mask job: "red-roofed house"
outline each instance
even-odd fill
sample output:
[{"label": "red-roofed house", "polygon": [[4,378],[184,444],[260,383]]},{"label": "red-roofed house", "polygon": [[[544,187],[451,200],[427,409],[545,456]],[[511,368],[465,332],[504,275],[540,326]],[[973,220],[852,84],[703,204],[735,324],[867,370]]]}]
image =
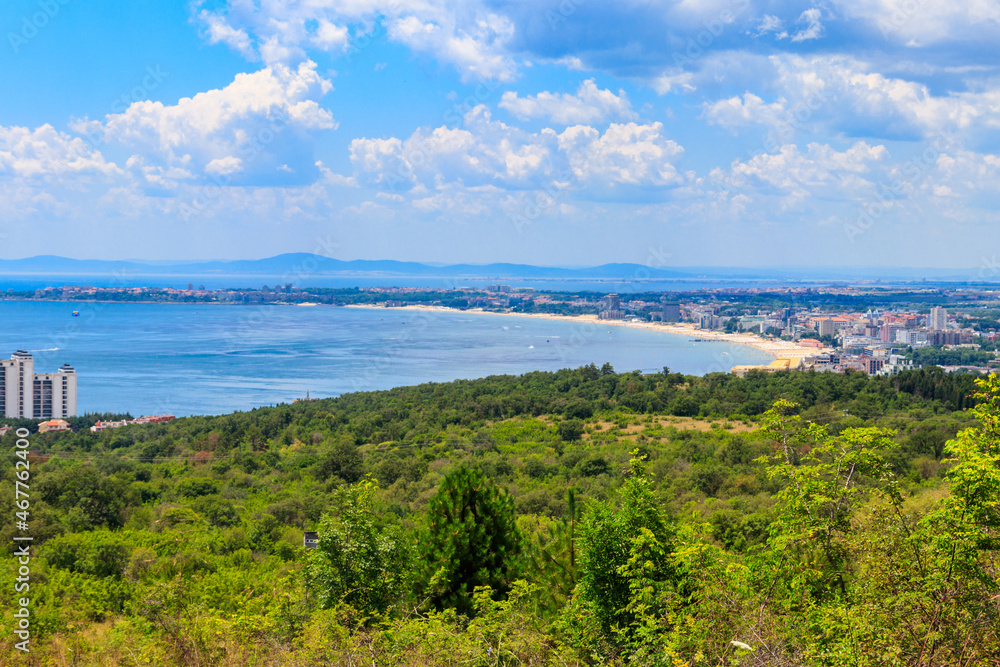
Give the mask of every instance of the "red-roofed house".
[{"label": "red-roofed house", "polygon": [[40,423],[38,429],[39,433],[72,431],[67,421],[60,419],[54,419]]},{"label": "red-roofed house", "polygon": [[124,420],[120,421],[97,421],[94,425],[90,427],[91,432],[99,433],[109,428],[118,428],[126,425],[130,422]]}]

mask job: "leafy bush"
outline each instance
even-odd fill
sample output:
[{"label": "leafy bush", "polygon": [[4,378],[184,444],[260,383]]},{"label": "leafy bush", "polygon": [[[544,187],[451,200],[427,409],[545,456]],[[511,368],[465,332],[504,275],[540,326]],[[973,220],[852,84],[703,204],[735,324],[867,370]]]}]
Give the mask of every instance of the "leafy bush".
[{"label": "leafy bush", "polygon": [[557,430],[559,436],[563,441],[570,442],[576,441],[580,439],[584,432],[584,426],[583,422],[577,419],[570,419],[559,423]]},{"label": "leafy bush", "polygon": [[384,525],[375,506],[375,496],[379,488],[373,479],[368,479],[358,484],[338,490],[333,500],[333,510],[320,521],[318,548],[310,553],[308,573],[311,588],[315,590],[323,608],[332,608],[341,603],[349,605],[366,615],[385,612],[404,590],[409,568],[409,556],[397,530]]},{"label": "leafy bush", "polygon": [[130,549],[121,537],[108,531],[91,531],[93,532],[64,535],[49,541],[44,547],[44,556],[50,565],[73,572],[102,577],[121,577],[128,563],[130,554]]}]

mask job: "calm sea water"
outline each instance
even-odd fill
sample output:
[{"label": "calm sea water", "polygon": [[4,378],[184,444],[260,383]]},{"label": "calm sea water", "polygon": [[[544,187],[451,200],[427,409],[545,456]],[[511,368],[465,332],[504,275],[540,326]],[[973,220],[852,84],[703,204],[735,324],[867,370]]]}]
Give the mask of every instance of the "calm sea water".
[{"label": "calm sea water", "polygon": [[79,372],[78,412],[128,411],[134,414],[218,414],[287,402],[310,393],[314,397],[439,381],[610,363],[619,371],[660,370],[663,366],[692,375],[727,370],[734,364],[766,363],[774,357],[751,348],[718,342],[692,342],[688,337],[622,327],[546,320],[513,316],[326,307],[0,302],[0,357],[21,348],[34,354],[36,372],[54,372],[62,363],[69,363]]}]

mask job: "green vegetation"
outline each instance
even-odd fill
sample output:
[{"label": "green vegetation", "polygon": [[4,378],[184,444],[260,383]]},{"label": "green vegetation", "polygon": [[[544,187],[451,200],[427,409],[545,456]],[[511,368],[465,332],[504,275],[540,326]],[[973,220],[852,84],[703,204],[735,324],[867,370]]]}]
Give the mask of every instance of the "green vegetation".
[{"label": "green vegetation", "polygon": [[997,359],[992,352],[965,348],[946,349],[939,347],[914,348],[907,354],[908,358],[912,359],[915,365],[924,366],[928,365],[949,366],[969,365],[974,366],[985,366]]},{"label": "green vegetation", "polygon": [[[1000,548],[1000,380],[921,369],[890,377],[805,373],[687,376],[668,371],[644,375],[591,367],[361,393],[216,417],[198,417],[92,433],[33,434],[29,456],[17,457],[12,432],[2,442],[0,502],[14,512],[14,479],[30,471],[32,652],[21,657],[11,623],[0,626],[0,648],[13,664],[138,665],[588,665],[996,665],[1000,659],[997,555]],[[10,552],[0,578],[0,604],[11,619],[16,571]],[[303,549],[304,530],[318,531],[319,548]],[[3,540],[21,534],[11,519],[0,527]]]},{"label": "green vegetation", "polygon": [[460,467],[447,475],[430,501],[427,514],[427,531],[422,543],[421,560],[427,570],[428,596],[437,609],[454,609],[460,613],[470,616],[473,594],[478,587],[488,587],[496,594],[502,596],[508,592],[510,582],[514,580],[520,551],[520,539],[513,503],[508,495],[485,477],[481,471]]}]

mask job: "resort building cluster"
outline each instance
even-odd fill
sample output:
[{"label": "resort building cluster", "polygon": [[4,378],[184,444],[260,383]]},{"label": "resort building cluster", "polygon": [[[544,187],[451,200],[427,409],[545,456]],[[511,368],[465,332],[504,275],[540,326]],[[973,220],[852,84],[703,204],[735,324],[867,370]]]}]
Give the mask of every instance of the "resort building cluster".
[{"label": "resort building cluster", "polygon": [[90,427],[90,431],[94,433],[100,433],[108,429],[113,429],[131,425],[137,425],[153,423],[163,423],[171,421],[177,418],[173,415],[162,414],[164,415],[143,416],[133,420],[107,421],[97,421],[94,425]]},{"label": "resort building cluster", "polygon": [[[838,372],[857,371],[873,375],[892,375],[913,368],[913,363],[902,353],[909,348],[933,346],[948,349],[962,348],[979,349],[980,345],[973,342],[978,337],[994,342],[1000,335],[999,331],[977,332],[969,328],[961,328],[949,318],[947,310],[942,307],[931,308],[929,313],[869,311],[865,313],[832,314],[812,311],[792,312],[788,309],[778,312],[739,317],[733,325],[703,304],[690,309],[692,319],[703,329],[717,329],[725,324],[737,330],[779,334],[804,346],[817,348],[817,355],[794,358],[780,357],[770,364],[762,366],[736,366],[731,371],[741,377],[751,370],[776,371],[794,369]],[[977,366],[944,366],[947,371],[988,371],[993,369]]]}]

